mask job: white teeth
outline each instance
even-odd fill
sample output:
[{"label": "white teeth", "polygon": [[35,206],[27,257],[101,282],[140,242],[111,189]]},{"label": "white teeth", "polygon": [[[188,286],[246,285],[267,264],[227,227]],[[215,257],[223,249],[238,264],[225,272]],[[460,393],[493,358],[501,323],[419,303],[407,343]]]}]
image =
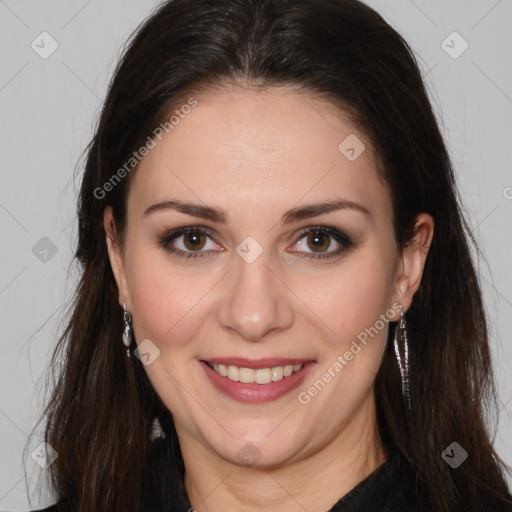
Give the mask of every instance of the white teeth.
[{"label": "white teeth", "polygon": [[282,366],[280,367],[274,367],[271,369],[272,373],[272,379],[273,381],[277,381],[282,379],[284,375],[284,371]]},{"label": "white teeth", "polygon": [[293,372],[294,370],[293,365],[288,365],[284,367],[284,376],[286,377],[290,376]]},{"label": "white teeth", "polygon": [[236,382],[248,383],[267,384],[277,381],[289,376],[298,371],[305,365],[302,364],[279,366],[268,368],[253,369],[247,368],[242,368],[230,365],[228,366],[221,364],[214,363],[214,364],[209,363],[209,366],[222,376],[224,376]]},{"label": "white teeth", "polygon": [[255,372],[255,379],[254,381],[258,384],[267,384],[271,382],[272,382],[271,368],[265,368],[263,369],[257,369]]},{"label": "white teeth", "polygon": [[227,367],[227,377],[232,380],[234,381],[238,381],[240,380],[239,377],[240,370],[238,367],[232,366],[231,365]]},{"label": "white teeth", "polygon": [[240,382],[245,383],[250,383],[254,382],[255,378],[255,371],[252,369],[244,368],[240,368],[239,373],[239,378]]}]

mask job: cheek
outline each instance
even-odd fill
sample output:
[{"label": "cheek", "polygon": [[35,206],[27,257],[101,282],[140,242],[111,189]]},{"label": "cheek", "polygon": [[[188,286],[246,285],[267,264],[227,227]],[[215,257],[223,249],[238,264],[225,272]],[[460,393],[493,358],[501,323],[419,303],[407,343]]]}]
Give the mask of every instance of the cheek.
[{"label": "cheek", "polygon": [[[380,366],[388,335],[389,323],[396,313],[391,304],[392,298],[393,269],[390,258],[386,257],[384,252],[368,249],[340,266],[323,287],[324,294],[317,291],[315,311],[322,311],[318,314],[330,328],[328,347],[319,370],[320,379],[335,383],[331,389],[333,393],[342,393],[345,398],[340,404],[334,405],[341,414],[344,407],[354,407],[370,389],[375,376]],[[322,400],[329,400],[327,393]]]},{"label": "cheek", "polygon": [[[348,260],[337,269],[322,279],[325,285],[321,286],[316,282],[315,292],[309,294],[309,301],[313,309],[330,329],[333,347],[341,348],[376,323],[391,307],[393,285],[391,266],[382,255],[374,251],[361,252]],[[379,330],[384,330],[380,321],[378,325]],[[389,314],[388,320],[392,319]]]},{"label": "cheek", "polygon": [[[133,311],[132,320],[136,339],[138,344],[147,339],[151,340],[159,349],[159,355],[151,364],[143,366],[153,386],[166,405],[180,421],[186,422],[191,430],[196,428],[185,411],[190,411],[189,393],[193,396],[200,396],[202,390],[198,388],[193,372],[195,366],[182,363],[195,357],[197,348],[193,341],[197,334],[202,318],[205,314],[201,300],[213,286],[206,274],[202,278],[181,272],[178,267],[174,267],[153,249],[151,250],[133,250],[127,277]],[[183,392],[184,387],[188,392]]]},{"label": "cheek", "polygon": [[133,251],[129,267],[128,278],[128,283],[133,310],[133,324],[136,335],[138,341],[149,338],[162,350],[171,343],[175,347],[185,344],[194,334],[197,330],[197,322],[192,321],[195,314],[199,313],[201,298],[206,295],[211,285],[206,274],[201,277],[196,274],[194,278],[180,271],[178,266],[173,268],[169,261],[152,248],[145,250]]}]

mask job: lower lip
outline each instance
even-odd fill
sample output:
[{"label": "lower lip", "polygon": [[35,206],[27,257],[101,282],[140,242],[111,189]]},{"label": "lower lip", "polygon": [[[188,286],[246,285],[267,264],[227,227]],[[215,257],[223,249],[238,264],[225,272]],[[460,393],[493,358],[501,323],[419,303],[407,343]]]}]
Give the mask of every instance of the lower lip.
[{"label": "lower lip", "polygon": [[211,382],[219,391],[231,398],[242,402],[259,403],[274,401],[280,398],[299,386],[308,374],[316,364],[314,361],[306,363],[299,371],[294,373],[290,376],[284,377],[280,380],[266,384],[247,383],[237,382],[232,380],[215,372],[205,361],[199,361]]}]

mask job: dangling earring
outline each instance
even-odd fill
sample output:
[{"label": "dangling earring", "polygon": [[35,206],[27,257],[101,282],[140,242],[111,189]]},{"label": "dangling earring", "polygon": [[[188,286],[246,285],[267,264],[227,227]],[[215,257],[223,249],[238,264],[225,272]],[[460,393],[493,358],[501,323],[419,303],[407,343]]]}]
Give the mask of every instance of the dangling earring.
[{"label": "dangling earring", "polygon": [[411,410],[411,403],[409,393],[409,352],[405,317],[403,313],[403,305],[401,305],[400,315],[400,319],[395,329],[394,342],[394,346],[401,377],[402,393],[404,400],[406,400],[409,410]]},{"label": "dangling earring", "polygon": [[127,357],[130,358],[130,352],[129,347],[132,341],[132,334],[131,317],[126,308],[126,304],[123,302],[123,318],[124,330],[122,335],[122,339],[123,343],[127,348]]}]

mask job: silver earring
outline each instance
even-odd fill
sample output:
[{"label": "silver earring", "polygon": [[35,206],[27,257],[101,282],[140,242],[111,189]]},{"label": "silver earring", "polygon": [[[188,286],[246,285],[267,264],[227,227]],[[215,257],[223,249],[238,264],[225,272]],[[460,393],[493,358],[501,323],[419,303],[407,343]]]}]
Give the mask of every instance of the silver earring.
[{"label": "silver earring", "polygon": [[132,334],[131,317],[126,308],[126,304],[123,302],[123,318],[124,330],[122,335],[122,339],[123,343],[127,348],[127,357],[130,357],[129,347],[132,341]]},{"label": "silver earring", "polygon": [[401,377],[402,393],[404,400],[406,400],[409,410],[411,410],[411,404],[409,392],[409,350],[407,336],[405,317],[403,313],[403,305],[401,305],[400,315],[400,319],[395,329],[394,342],[394,346]]}]

